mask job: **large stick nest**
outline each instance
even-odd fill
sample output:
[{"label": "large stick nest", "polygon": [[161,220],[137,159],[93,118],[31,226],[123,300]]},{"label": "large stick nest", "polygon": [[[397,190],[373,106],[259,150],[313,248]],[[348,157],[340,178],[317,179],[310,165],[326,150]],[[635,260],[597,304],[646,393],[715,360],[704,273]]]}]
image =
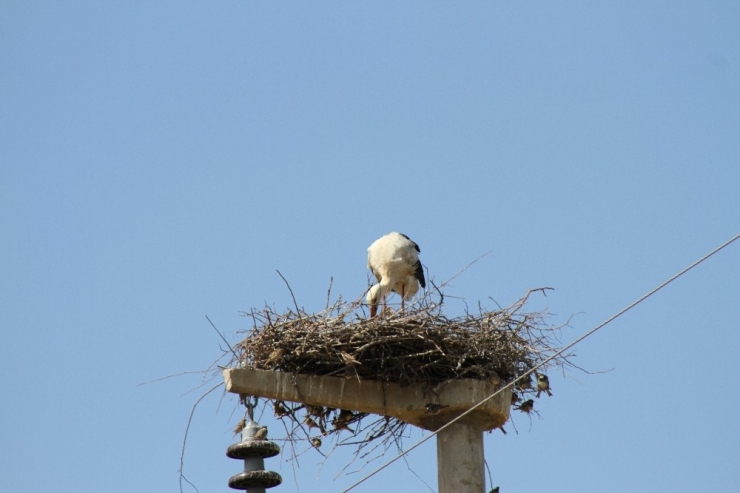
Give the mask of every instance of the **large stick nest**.
[{"label": "large stick nest", "polygon": [[[511,306],[490,311],[479,306],[477,312],[450,318],[442,313],[440,302],[434,303],[428,295],[403,313],[389,309],[372,319],[368,318],[361,303],[338,301],[320,313],[311,314],[299,309],[279,313],[269,307],[244,314],[254,320],[254,327],[237,346],[230,366],[304,374],[368,379],[432,387],[442,382],[457,379],[500,379],[504,384],[516,379],[559,350],[559,326],[549,325],[547,312],[525,313],[523,309],[531,293],[549,288],[541,288],[530,292]],[[340,440],[339,444],[359,444],[358,452],[371,441],[382,437],[386,448],[401,437],[405,424],[393,418],[382,417],[365,426],[361,421],[366,415],[349,410],[338,410],[268,400],[287,428],[288,440],[307,439],[317,450],[321,443],[319,436],[350,430],[354,437]],[[528,375],[517,387],[516,397],[521,401],[535,396],[537,389]],[[537,371],[544,374],[550,368],[567,366],[569,355],[559,355]]]},{"label": "large stick nest", "polygon": [[327,312],[312,314],[290,311],[279,315],[268,308],[249,314],[260,320],[261,326],[254,329],[248,337],[239,343],[241,366],[249,368],[325,376],[343,376],[406,384],[419,383],[432,386],[450,379],[468,378],[488,380],[497,375],[507,382],[530,369],[549,348],[544,345],[543,333],[544,313],[519,314],[520,303],[512,308],[448,318],[430,303],[401,313],[388,313],[371,319],[361,316],[352,305],[347,307],[340,302]]}]

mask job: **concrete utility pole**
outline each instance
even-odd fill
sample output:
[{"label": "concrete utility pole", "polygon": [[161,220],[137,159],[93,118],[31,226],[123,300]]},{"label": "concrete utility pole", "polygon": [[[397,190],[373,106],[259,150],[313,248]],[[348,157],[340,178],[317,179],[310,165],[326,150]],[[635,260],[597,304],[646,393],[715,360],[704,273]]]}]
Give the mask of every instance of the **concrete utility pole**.
[{"label": "concrete utility pole", "polygon": [[[496,391],[502,382],[466,379],[447,381],[424,393],[421,385],[407,385],[402,388],[399,384],[353,378],[327,377],[248,369],[228,369],[223,371],[227,392],[375,414],[393,417],[426,430],[435,431]],[[508,420],[511,403],[511,391],[507,389],[437,435],[438,493],[485,493],[483,432],[502,426]]]}]

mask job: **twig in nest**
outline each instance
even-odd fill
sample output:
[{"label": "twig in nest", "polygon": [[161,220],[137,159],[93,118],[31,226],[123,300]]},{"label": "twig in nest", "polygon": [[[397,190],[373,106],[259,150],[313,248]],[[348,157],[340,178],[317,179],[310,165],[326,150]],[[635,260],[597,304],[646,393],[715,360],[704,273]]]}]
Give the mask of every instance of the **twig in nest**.
[{"label": "twig in nest", "polygon": [[459,271],[451,277],[442,283],[440,287],[444,287],[460,275],[470,267],[491,253],[492,253],[492,250],[481,255],[477,258],[464,267]]},{"label": "twig in nest", "polygon": [[235,357],[238,358],[238,356],[232,347],[225,338],[221,332],[217,329],[215,325],[210,319],[207,314],[205,317],[213,328],[224,342]]},{"label": "twig in nest", "polygon": [[179,474],[180,481],[179,482],[180,493],[183,493],[183,480],[189,484],[198,492],[197,487],[185,477],[183,470],[184,470],[184,460],[186,444],[188,435],[194,414],[197,407],[203,399],[213,391],[224,384],[220,383],[206,392],[196,401],[191,409],[184,435],[181,452]]},{"label": "twig in nest", "polygon": [[301,311],[298,306],[297,302],[291,287],[286,279],[281,273],[279,270],[275,270],[283,280],[285,283],[290,293],[296,309],[296,313],[300,316]]},{"label": "twig in nest", "polygon": [[333,275],[330,279],[329,285],[327,291],[327,296],[325,309],[326,311],[329,307],[331,294],[331,291],[333,283]]}]

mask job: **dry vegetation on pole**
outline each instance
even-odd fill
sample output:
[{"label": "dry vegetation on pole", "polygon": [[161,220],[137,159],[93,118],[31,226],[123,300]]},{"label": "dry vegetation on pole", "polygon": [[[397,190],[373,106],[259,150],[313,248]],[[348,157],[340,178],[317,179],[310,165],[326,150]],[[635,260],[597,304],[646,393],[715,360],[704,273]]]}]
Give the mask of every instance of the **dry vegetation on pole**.
[{"label": "dry vegetation on pole", "polygon": [[[442,382],[457,379],[483,379],[507,383],[520,377],[560,349],[559,334],[563,326],[551,325],[548,312],[526,312],[526,305],[532,292],[545,292],[549,287],[527,291],[525,296],[508,307],[488,310],[479,305],[475,314],[469,311],[455,318],[443,314],[441,293],[434,301],[429,293],[402,314],[390,308],[373,319],[369,319],[361,301],[347,302],[340,299],[320,313],[311,314],[297,308],[280,313],[269,307],[243,313],[253,321],[253,327],[233,349],[230,367],[247,368],[302,374],[376,380],[404,385],[419,385],[429,389]],[[372,451],[382,451],[393,445],[399,446],[406,424],[392,417],[367,415],[354,411],[261,399],[263,405],[283,421],[288,439],[296,455],[296,445],[302,443],[319,450],[328,438],[334,438],[334,444],[357,446],[356,457],[365,457]],[[516,385],[515,397],[522,403],[537,396],[537,386],[528,376]],[[570,355],[560,355],[538,370],[542,374],[569,366]],[[372,443],[370,450],[363,450]]]}]

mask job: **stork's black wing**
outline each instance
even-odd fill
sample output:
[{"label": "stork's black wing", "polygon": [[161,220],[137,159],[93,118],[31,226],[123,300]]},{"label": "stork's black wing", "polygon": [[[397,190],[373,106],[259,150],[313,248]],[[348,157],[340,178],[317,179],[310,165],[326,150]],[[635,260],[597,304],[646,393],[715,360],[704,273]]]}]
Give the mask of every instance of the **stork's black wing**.
[{"label": "stork's black wing", "polygon": [[[418,245],[406,235],[402,233],[398,233],[402,236],[411,242],[416,250],[416,251],[420,253],[420,249]],[[423,284],[422,282],[422,286],[424,286]]]},{"label": "stork's black wing", "polygon": [[426,287],[425,277],[424,276],[423,267],[420,261],[417,261],[416,265],[415,263],[415,270],[414,274],[416,278],[419,282],[423,289],[424,288]]}]

